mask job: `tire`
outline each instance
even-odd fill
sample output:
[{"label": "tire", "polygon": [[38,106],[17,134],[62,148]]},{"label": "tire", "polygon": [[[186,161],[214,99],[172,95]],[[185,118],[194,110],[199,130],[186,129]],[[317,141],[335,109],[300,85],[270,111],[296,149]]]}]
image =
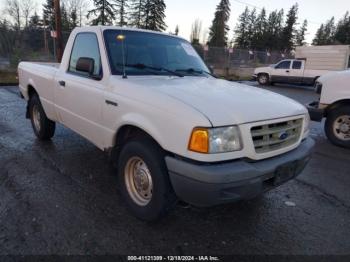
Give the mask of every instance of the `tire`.
[{"label": "tire", "polygon": [[344,105],[346,106],[341,106],[334,109],[329,112],[328,113],[325,126],[325,131],[326,135],[331,142],[335,145],[346,148],[350,148],[350,105]]},{"label": "tire", "polygon": [[264,86],[268,85],[270,81],[269,82],[269,78],[268,74],[260,74],[258,75],[258,79],[257,79],[259,84]]},{"label": "tire", "polygon": [[47,118],[47,117],[44,111],[39,98],[37,94],[35,94],[30,98],[29,103],[29,114],[31,121],[32,127],[35,134],[39,140],[49,140],[54,136],[55,130],[55,122],[54,122]]},{"label": "tire", "polygon": [[[177,204],[177,198],[171,185],[162,150],[153,140],[145,138],[146,139],[131,140],[124,145],[119,156],[118,172],[119,186],[123,197],[131,213],[139,219],[150,222],[158,220],[169,212]],[[142,178],[144,183],[142,184]]]}]

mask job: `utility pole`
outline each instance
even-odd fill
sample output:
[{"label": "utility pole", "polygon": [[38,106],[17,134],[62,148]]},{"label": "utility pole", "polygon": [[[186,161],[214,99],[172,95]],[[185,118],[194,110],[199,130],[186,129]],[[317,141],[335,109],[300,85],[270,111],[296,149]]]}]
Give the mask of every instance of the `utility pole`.
[{"label": "utility pole", "polygon": [[60,2],[60,0],[54,0],[55,19],[56,27],[56,31],[57,37],[56,39],[57,43],[56,47],[57,51],[56,50],[57,58],[57,62],[61,62],[61,61],[63,54],[63,47],[62,38],[61,21]]}]

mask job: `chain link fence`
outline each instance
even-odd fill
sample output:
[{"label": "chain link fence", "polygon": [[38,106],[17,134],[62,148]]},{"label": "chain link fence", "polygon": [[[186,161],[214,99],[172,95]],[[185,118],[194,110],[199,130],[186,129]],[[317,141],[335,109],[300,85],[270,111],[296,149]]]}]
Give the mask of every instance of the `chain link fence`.
[{"label": "chain link fence", "polygon": [[[0,70],[12,70],[16,69],[19,62],[22,61],[37,61],[50,62],[55,61],[55,45],[54,38],[52,38],[49,30],[45,29],[28,29],[19,31],[0,29]],[[63,39],[65,44],[68,39],[70,32],[63,32]]]},{"label": "chain link fence", "polygon": [[[0,72],[15,72],[19,61],[26,61],[49,62],[55,61],[55,39],[51,37],[50,30],[46,29],[38,28],[27,29],[19,31],[8,29],[0,28]],[[207,64],[212,68],[216,74],[230,78],[241,78],[250,77],[255,67],[277,63],[281,59],[290,58],[290,56],[277,52],[258,51],[252,50],[246,50],[231,48],[208,47],[199,45],[195,45],[194,47]],[[68,39],[70,32],[63,32],[63,38],[64,46]]]},{"label": "chain link fence", "polygon": [[233,48],[211,47],[196,45],[194,47],[201,56],[207,65],[208,65],[219,75],[224,76],[230,78],[250,78],[255,68],[258,67],[274,64],[284,59],[293,58],[292,54],[284,54],[280,52],[276,51],[259,51]]}]

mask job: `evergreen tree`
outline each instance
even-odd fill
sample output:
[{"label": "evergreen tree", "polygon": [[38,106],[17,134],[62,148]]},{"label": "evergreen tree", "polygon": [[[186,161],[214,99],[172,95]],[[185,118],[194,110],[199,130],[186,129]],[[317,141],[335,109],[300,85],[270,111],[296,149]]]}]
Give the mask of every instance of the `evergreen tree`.
[{"label": "evergreen tree", "polygon": [[236,47],[241,48],[247,48],[249,44],[249,42],[247,36],[249,16],[250,12],[248,7],[246,7],[243,13],[239,16],[238,23],[234,31],[235,35],[235,41],[234,39],[235,45]]},{"label": "evergreen tree", "polygon": [[70,13],[70,28],[73,29],[78,26],[78,18],[77,9],[75,8],[73,8]]},{"label": "evergreen tree", "polygon": [[318,29],[312,43],[314,45],[322,45],[322,44],[324,37],[324,24],[321,24],[321,25]]},{"label": "evergreen tree", "polygon": [[253,28],[254,34],[252,38],[252,48],[259,50],[262,50],[266,48],[267,42],[267,35],[266,31],[267,29],[266,12],[265,8],[263,8],[260,13],[257,17]]},{"label": "evergreen tree", "polygon": [[40,28],[43,24],[42,21],[36,11],[33,16],[30,17],[29,24],[29,28],[32,29],[36,29]]},{"label": "evergreen tree", "polygon": [[282,9],[279,11],[276,10],[270,13],[267,21],[265,39],[266,37],[266,45],[265,49],[272,50],[279,50],[281,45],[280,40],[280,39],[282,32],[283,26],[284,10]]},{"label": "evergreen tree", "polygon": [[292,50],[295,45],[295,26],[297,22],[298,5],[296,2],[296,4],[292,6],[287,15],[286,23],[282,31],[281,38],[281,44],[280,49],[288,51]]},{"label": "evergreen tree", "polygon": [[228,21],[230,16],[230,4],[229,0],[221,0],[216,9],[215,15],[210,29],[209,38],[209,45],[212,46],[219,47],[223,47],[227,46],[227,39],[228,41],[227,35],[229,30],[229,26],[227,24]]},{"label": "evergreen tree", "polygon": [[300,29],[298,31],[296,37],[296,43],[298,46],[302,46],[306,44],[305,41],[305,36],[307,29],[308,24],[307,20],[304,20],[302,25]]},{"label": "evergreen tree", "polygon": [[246,47],[251,48],[253,48],[254,41],[255,35],[256,32],[255,32],[256,16],[256,8],[254,8],[250,13],[248,19],[247,34],[248,46]]},{"label": "evergreen tree", "polygon": [[179,35],[179,27],[177,24],[175,28],[175,33],[173,34],[178,35]]},{"label": "evergreen tree", "polygon": [[323,41],[325,45],[333,44],[334,42],[334,37],[336,28],[335,25],[335,20],[333,16],[325,25],[324,30],[324,37]]},{"label": "evergreen tree", "polygon": [[145,13],[145,19],[144,23],[142,27],[146,29],[157,31],[164,31],[167,27],[164,21],[165,17],[165,13],[166,5],[164,1],[165,0],[147,0],[145,3],[144,9]]},{"label": "evergreen tree", "polygon": [[342,19],[338,22],[336,30],[334,34],[334,37],[335,43],[340,44],[350,44],[350,19],[349,12],[347,11]]},{"label": "evergreen tree", "polygon": [[51,29],[55,30],[56,26],[55,19],[54,4],[54,0],[46,0],[46,2],[47,3],[43,4],[43,21],[44,25],[49,27]]},{"label": "evergreen tree", "polygon": [[144,26],[145,7],[146,5],[147,0],[131,0],[130,9],[131,9],[129,19],[131,27],[132,26],[139,28],[143,28]]},{"label": "evergreen tree", "polygon": [[61,14],[61,27],[62,31],[66,31],[66,32],[70,31],[70,22],[67,10],[66,9],[64,3],[62,3],[60,8]]},{"label": "evergreen tree", "polygon": [[126,11],[129,7],[128,2],[127,0],[115,0],[116,2],[116,7],[118,14],[118,26],[126,26],[127,24],[127,16]]},{"label": "evergreen tree", "polygon": [[87,18],[89,19],[93,14],[95,17],[91,22],[92,25],[100,25],[98,24],[105,25],[111,25],[116,18],[115,13],[116,15],[117,11],[115,8],[115,4],[111,3],[110,0],[93,0],[95,8],[88,11]]},{"label": "evergreen tree", "polygon": [[335,20],[333,16],[332,18],[325,23],[326,24],[321,24],[320,28],[318,29],[315,37],[313,41],[313,44],[316,45],[327,45],[334,44],[335,40],[336,29],[335,24]]}]

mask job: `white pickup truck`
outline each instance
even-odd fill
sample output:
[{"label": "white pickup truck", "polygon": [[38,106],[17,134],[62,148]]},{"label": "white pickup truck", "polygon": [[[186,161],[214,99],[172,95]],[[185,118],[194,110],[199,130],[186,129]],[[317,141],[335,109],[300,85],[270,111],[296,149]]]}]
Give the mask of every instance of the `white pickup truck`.
[{"label": "white pickup truck", "polygon": [[319,101],[310,103],[308,107],[310,114],[312,120],[320,122],[324,118],[326,118],[325,127],[325,132],[329,140],[334,144],[341,147],[350,148],[350,90],[349,86],[350,80],[350,70],[327,74],[317,80],[316,87],[316,92],[321,95]]},{"label": "white pickup truck", "polygon": [[260,67],[255,69],[253,77],[261,85],[265,85],[277,83],[290,83],[297,84],[314,85],[317,79],[321,76],[330,72],[329,70],[307,69],[305,68],[306,60],[291,59],[287,59],[275,64],[268,67]]},{"label": "white pickup truck", "polygon": [[28,101],[27,114],[38,140],[46,140],[54,137],[55,123],[60,123],[73,130],[93,143],[100,149],[108,152],[116,165],[122,194],[131,212],[139,218],[148,221],[159,218],[172,208],[178,199],[199,206],[210,206],[254,197],[295,177],[302,171],[309,159],[314,143],[309,136],[309,116],[305,107],[294,101],[280,95],[248,86],[217,79],[208,73],[208,69],[191,45],[185,39],[162,33],[133,29],[97,26],[76,29],[71,33],[61,64],[50,64],[22,62],[18,65],[20,94]]}]

